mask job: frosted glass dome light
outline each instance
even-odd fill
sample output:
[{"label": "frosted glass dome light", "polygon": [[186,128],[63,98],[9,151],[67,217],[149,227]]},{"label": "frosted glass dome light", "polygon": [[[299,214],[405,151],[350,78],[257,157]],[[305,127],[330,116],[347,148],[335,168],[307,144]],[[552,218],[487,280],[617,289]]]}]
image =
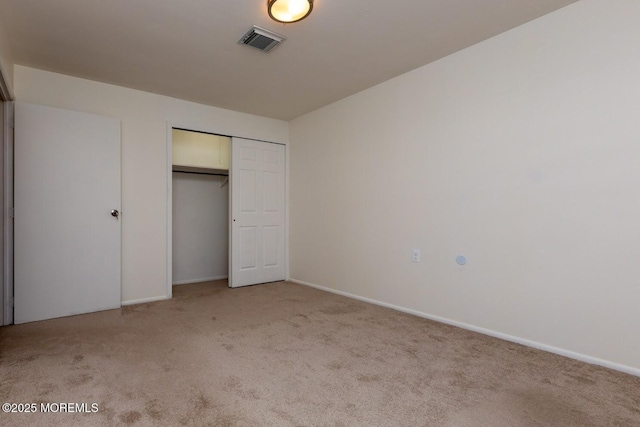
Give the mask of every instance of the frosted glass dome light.
[{"label": "frosted glass dome light", "polygon": [[307,17],[311,13],[313,6],[313,0],[268,0],[268,13],[270,17],[276,21],[284,23],[291,23],[299,21]]}]

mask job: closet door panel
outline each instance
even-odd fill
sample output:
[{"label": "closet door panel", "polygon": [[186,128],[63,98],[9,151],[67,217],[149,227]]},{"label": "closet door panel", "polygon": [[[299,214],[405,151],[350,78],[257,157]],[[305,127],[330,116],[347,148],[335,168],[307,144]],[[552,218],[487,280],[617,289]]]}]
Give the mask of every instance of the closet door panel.
[{"label": "closet door panel", "polygon": [[231,150],[231,234],[231,275],[229,283],[231,287],[243,286],[281,280],[285,279],[285,151],[284,145],[233,138]]}]

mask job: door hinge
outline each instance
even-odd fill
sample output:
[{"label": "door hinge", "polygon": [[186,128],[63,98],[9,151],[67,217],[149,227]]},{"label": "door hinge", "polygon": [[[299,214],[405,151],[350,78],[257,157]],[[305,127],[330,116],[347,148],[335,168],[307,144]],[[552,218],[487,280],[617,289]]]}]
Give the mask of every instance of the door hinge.
[{"label": "door hinge", "polygon": [[16,218],[15,217],[15,208],[13,207],[9,207],[8,210],[8,217],[12,219]]}]

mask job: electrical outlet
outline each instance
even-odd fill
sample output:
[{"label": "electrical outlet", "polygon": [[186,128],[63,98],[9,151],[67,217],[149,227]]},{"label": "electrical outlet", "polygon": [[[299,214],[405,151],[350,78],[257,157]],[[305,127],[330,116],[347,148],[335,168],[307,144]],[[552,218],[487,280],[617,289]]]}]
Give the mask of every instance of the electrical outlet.
[{"label": "electrical outlet", "polygon": [[412,252],[412,261],[415,262],[420,262],[421,260],[421,251],[417,249],[414,249]]}]

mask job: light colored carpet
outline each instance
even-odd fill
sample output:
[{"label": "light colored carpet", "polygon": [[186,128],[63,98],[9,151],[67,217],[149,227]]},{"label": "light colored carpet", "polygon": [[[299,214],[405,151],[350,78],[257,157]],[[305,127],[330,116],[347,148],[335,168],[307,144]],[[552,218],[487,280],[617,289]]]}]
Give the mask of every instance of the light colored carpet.
[{"label": "light colored carpet", "polygon": [[0,328],[0,401],[22,403],[58,402],[99,403],[99,412],[86,414],[0,413],[0,426],[54,425],[331,426],[640,426],[640,378],[601,368],[427,320],[290,283],[283,282],[238,289],[227,289],[225,281],[175,287],[173,300],[127,307],[117,310]]}]

